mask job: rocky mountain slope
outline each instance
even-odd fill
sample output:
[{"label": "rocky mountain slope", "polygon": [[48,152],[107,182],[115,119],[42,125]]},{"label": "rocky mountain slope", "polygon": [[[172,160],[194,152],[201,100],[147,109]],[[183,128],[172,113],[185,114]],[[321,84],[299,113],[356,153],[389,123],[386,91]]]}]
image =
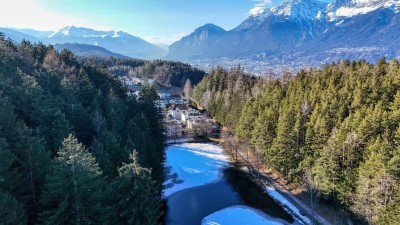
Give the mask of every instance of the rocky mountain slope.
[{"label": "rocky mountain slope", "polygon": [[[170,46],[168,58],[184,60],[208,60],[222,58],[241,59],[253,61],[262,61],[272,65],[286,65],[293,66],[308,65],[313,66],[342,59],[359,59],[363,58],[369,61],[375,61],[382,57],[392,58],[400,56],[400,18],[399,11],[400,1],[386,0],[337,0],[329,4],[315,0],[288,0],[275,7],[250,16],[235,29],[226,32],[214,25],[201,27],[188,36]],[[203,33],[210,33],[213,35],[203,36],[200,42],[198,36]]]}]

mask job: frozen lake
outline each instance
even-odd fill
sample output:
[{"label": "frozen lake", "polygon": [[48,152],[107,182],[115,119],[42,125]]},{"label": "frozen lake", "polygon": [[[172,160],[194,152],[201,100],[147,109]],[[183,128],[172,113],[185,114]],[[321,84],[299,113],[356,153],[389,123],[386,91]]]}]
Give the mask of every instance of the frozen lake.
[{"label": "frozen lake", "polygon": [[292,224],[297,224],[287,212],[267,194],[265,190],[254,183],[241,171],[233,167],[229,161],[229,157],[225,155],[222,149],[219,145],[212,143],[183,143],[169,146],[166,152],[167,157],[165,164],[168,169],[168,174],[167,179],[164,183],[164,197],[166,201],[166,214],[164,218],[164,224],[169,225],[229,225],[233,224],[240,225],[244,224],[259,225]]}]

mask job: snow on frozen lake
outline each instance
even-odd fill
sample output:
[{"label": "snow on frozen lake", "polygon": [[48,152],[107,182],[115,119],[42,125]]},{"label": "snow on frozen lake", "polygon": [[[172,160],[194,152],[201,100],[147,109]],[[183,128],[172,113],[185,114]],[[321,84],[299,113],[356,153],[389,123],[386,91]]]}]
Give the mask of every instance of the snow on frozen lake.
[{"label": "snow on frozen lake", "polygon": [[184,143],[189,142],[193,140],[193,138],[183,138],[179,139],[175,139],[167,140],[166,143],[169,144],[173,144]]},{"label": "snow on frozen lake", "polygon": [[[165,166],[169,169],[167,179],[163,184],[165,188],[163,193],[164,199],[179,191],[190,188],[204,185],[218,181],[222,178],[222,169],[228,167],[230,162],[228,156],[224,154],[223,150],[219,145],[211,143],[185,143],[170,145],[167,149]],[[264,225],[286,224],[279,220],[269,217],[265,214],[255,209],[244,206],[232,206],[216,212],[203,219],[202,225],[225,225],[232,224],[239,225],[250,224]],[[266,192],[283,206],[285,210],[296,218],[295,224],[311,224],[310,218],[302,215],[298,209],[284,197],[274,189],[270,187],[266,187]]]},{"label": "snow on frozen lake", "polygon": [[270,217],[258,210],[244,206],[238,205],[223,209],[212,214],[206,217],[202,221],[202,225],[260,225],[278,225],[287,224],[286,222]]},{"label": "snow on frozen lake", "polygon": [[283,196],[273,188],[267,186],[266,189],[267,193],[273,198],[281,204],[287,212],[291,214],[296,218],[301,220],[301,223],[306,224],[311,224],[311,220],[308,217],[301,215],[300,210],[296,207]]},{"label": "snow on frozen lake", "polygon": [[210,143],[187,143],[183,144],[172,145],[167,148],[166,155],[166,160],[165,164],[170,170],[167,178],[168,180],[164,182],[165,189],[163,194],[165,198],[181,190],[203,185],[217,181],[222,178],[221,170],[229,165],[229,157],[223,153],[223,149],[219,145]]}]

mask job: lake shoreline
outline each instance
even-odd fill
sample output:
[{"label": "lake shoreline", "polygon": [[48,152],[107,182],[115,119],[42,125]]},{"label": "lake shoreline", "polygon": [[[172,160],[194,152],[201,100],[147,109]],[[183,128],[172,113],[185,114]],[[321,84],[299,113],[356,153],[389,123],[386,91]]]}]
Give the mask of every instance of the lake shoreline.
[{"label": "lake shoreline", "polygon": [[[289,214],[272,198],[266,193],[264,189],[249,179],[247,175],[231,161],[226,153],[218,143],[207,141],[207,143],[187,143],[172,145],[168,145],[166,166],[170,167],[168,178],[164,183],[167,188],[164,189],[164,200],[163,198],[165,212],[164,217],[164,224],[195,224],[189,219],[194,217],[198,223],[207,216],[228,207],[241,205],[251,207],[277,219],[282,218],[285,224],[291,224],[296,220]],[[204,163],[206,168],[202,169]],[[204,162],[204,157],[208,158]],[[185,211],[184,215],[180,214]],[[190,218],[186,218],[189,214]]]}]

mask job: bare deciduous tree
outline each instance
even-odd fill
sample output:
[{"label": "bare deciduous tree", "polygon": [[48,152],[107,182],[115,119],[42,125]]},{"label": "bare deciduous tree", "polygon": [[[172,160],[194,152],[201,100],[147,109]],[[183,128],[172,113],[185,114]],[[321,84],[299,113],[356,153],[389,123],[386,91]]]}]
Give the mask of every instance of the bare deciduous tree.
[{"label": "bare deciduous tree", "polygon": [[185,84],[184,87],[184,92],[185,98],[189,101],[191,94],[192,90],[191,83],[189,79],[187,79]]}]

